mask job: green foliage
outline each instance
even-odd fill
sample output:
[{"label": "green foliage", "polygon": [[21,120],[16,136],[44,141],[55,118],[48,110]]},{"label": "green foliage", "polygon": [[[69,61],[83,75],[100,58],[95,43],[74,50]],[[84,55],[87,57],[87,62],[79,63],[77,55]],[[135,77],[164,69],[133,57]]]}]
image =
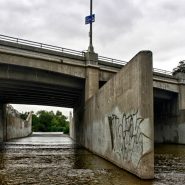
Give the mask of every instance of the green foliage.
[{"label": "green foliage", "polygon": [[[69,132],[69,122],[67,121],[67,117],[62,114],[62,112],[58,111],[57,110],[56,115],[53,111],[47,112],[49,111],[40,110],[42,111],[38,111],[35,115],[33,112],[32,117],[32,130],[35,132],[63,132],[66,134],[70,133]],[[23,113],[25,114],[21,114],[21,118],[26,119],[26,117],[27,113]]]},{"label": "green foliage", "polygon": [[29,114],[29,112],[25,112],[25,113],[20,114],[20,118],[26,120]]},{"label": "green foliage", "polygon": [[185,60],[181,61],[180,61],[176,69],[175,67],[173,70],[173,75],[175,75],[177,73],[182,72],[180,73],[185,73]]}]

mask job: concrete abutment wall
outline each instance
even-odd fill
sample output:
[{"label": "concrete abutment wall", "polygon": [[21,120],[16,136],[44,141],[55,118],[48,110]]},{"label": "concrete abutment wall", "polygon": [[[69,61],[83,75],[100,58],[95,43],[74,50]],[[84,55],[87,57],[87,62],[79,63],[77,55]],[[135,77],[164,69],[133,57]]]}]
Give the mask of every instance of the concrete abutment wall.
[{"label": "concrete abutment wall", "polygon": [[[184,84],[180,84],[179,87],[179,92],[177,93],[172,92],[163,90],[163,95],[156,97],[154,92],[154,111],[155,139],[155,143],[166,143],[181,144],[185,144],[185,92],[185,88]],[[158,90],[158,92],[161,91],[162,93],[162,90]],[[156,89],[153,91],[156,92]]]},{"label": "concrete abutment wall", "polygon": [[153,88],[152,57],[152,53],[149,51],[142,51],[137,54],[126,66],[111,79],[92,97],[86,101],[84,108],[77,108],[74,112],[74,118],[75,122],[73,126],[73,137],[81,144],[93,152],[107,159],[122,168],[127,170],[143,179],[150,179],[154,177],[154,148],[153,144],[154,139],[153,132]]},{"label": "concrete abutment wall", "polygon": [[10,139],[17,138],[25,137],[31,134],[32,132],[32,117],[31,112],[28,116],[26,120],[21,119],[17,111],[12,108],[11,106],[3,104],[0,104],[0,139],[1,143]]},{"label": "concrete abutment wall", "polygon": [[7,106],[6,117],[6,140],[10,140],[11,139],[24,137],[29,136],[32,132],[32,115],[31,111],[28,115],[26,120],[21,119],[18,112],[10,106]]},{"label": "concrete abutment wall", "polygon": [[4,125],[5,127],[5,121],[6,117],[5,119],[6,109],[6,105],[5,104],[1,104],[0,102],[0,144],[1,142],[1,145],[4,140],[5,136],[4,132],[5,130]]}]

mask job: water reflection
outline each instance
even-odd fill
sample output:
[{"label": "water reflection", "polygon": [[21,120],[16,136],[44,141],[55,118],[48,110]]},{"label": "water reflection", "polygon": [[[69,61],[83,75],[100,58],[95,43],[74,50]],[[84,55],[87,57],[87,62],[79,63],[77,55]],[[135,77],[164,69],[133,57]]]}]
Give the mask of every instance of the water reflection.
[{"label": "water reflection", "polygon": [[181,145],[157,145],[155,148],[155,180],[140,180],[135,176],[115,166],[109,162],[74,144],[74,142],[68,138],[65,137],[64,142],[60,145],[56,138],[62,139],[61,135],[59,136],[54,136],[56,141],[49,145],[50,136],[40,139],[40,136],[34,136],[34,138],[29,138],[28,140],[40,141],[32,144],[24,140],[15,141],[15,140],[6,144],[5,149],[2,146],[2,150],[0,153],[0,184],[38,184],[42,185],[49,184],[70,184],[80,185],[84,184],[93,185],[97,184],[101,185],[167,185],[171,184],[182,185],[185,181],[185,146]]},{"label": "water reflection", "polygon": [[[4,160],[5,162],[4,157],[4,152],[5,154],[4,150],[4,146],[3,142],[0,142],[0,172],[4,169],[5,165],[4,167]],[[0,174],[0,184],[4,185],[5,184],[5,180],[4,177],[5,179],[5,174],[1,173]]]},{"label": "water reflection", "polygon": [[138,179],[136,176],[129,173],[121,169],[109,162],[97,156],[86,150],[82,149],[76,149],[75,152],[74,164],[73,168],[76,169],[89,169],[93,170],[96,175],[95,178],[97,180],[88,183],[92,185],[96,184],[113,185],[111,184],[120,185],[124,185],[122,184],[129,185],[150,185],[154,183],[150,180],[149,181],[143,180]]},{"label": "water reflection", "polygon": [[177,184],[181,185],[185,184],[185,145],[157,145],[155,148],[155,181],[159,183],[157,184]]}]

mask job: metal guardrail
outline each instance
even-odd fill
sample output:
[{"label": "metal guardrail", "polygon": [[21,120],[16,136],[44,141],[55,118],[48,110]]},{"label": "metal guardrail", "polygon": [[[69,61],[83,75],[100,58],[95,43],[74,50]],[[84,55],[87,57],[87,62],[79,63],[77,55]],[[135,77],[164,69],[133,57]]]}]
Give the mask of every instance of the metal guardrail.
[{"label": "metal guardrail", "polygon": [[31,41],[23,39],[21,39],[13,37],[2,35],[0,33],[0,40],[12,42],[13,43],[22,44],[26,45],[40,48],[45,49],[61,52],[68,54],[77,55],[75,56],[80,56],[84,57],[84,52],[71,49],[55,46],[47,44],[44,44],[39,42]]},{"label": "metal guardrail", "polygon": [[161,74],[168,75],[172,76],[174,74],[170,71],[163,70],[161,69],[153,68],[153,72],[160,73]]},{"label": "metal guardrail", "polygon": [[111,58],[108,57],[98,56],[98,60],[104,61],[107,62],[114,63],[122,65],[126,65],[128,63],[124,61]]},{"label": "metal guardrail", "polygon": [[[32,41],[27,40],[13,37],[0,34],[0,40],[20,44],[31,46],[54,51],[61,52],[68,54],[70,54],[78,56],[85,57],[85,51],[79,51],[71,49],[55,46],[38,42]],[[122,65],[126,65],[128,63],[124,61],[111,58],[108,57],[98,56],[98,60],[106,62],[108,62]],[[153,67],[153,72],[154,72],[158,73],[172,76],[172,72],[160,69],[154,68]]]}]

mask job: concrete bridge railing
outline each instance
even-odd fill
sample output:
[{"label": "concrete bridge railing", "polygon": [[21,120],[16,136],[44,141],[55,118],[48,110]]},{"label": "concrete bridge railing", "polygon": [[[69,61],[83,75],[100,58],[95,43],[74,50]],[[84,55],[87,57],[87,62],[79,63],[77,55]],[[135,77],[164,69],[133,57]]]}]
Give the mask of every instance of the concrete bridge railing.
[{"label": "concrete bridge railing", "polygon": [[[5,41],[15,43],[19,45],[24,45],[31,46],[35,47],[49,50],[54,51],[60,52],[72,55],[79,56],[85,58],[85,51],[80,51],[66,48],[42,43],[41,42],[37,42],[24,39],[16,38],[17,37],[12,37],[0,34],[0,39],[1,41]],[[122,66],[127,64],[127,62],[125,61],[112,58],[108,57],[100,56],[98,56],[98,60],[100,61],[117,64],[123,65]],[[161,74],[168,75],[172,76],[172,72],[165,70],[154,68],[153,67],[153,72],[159,73]]]}]

